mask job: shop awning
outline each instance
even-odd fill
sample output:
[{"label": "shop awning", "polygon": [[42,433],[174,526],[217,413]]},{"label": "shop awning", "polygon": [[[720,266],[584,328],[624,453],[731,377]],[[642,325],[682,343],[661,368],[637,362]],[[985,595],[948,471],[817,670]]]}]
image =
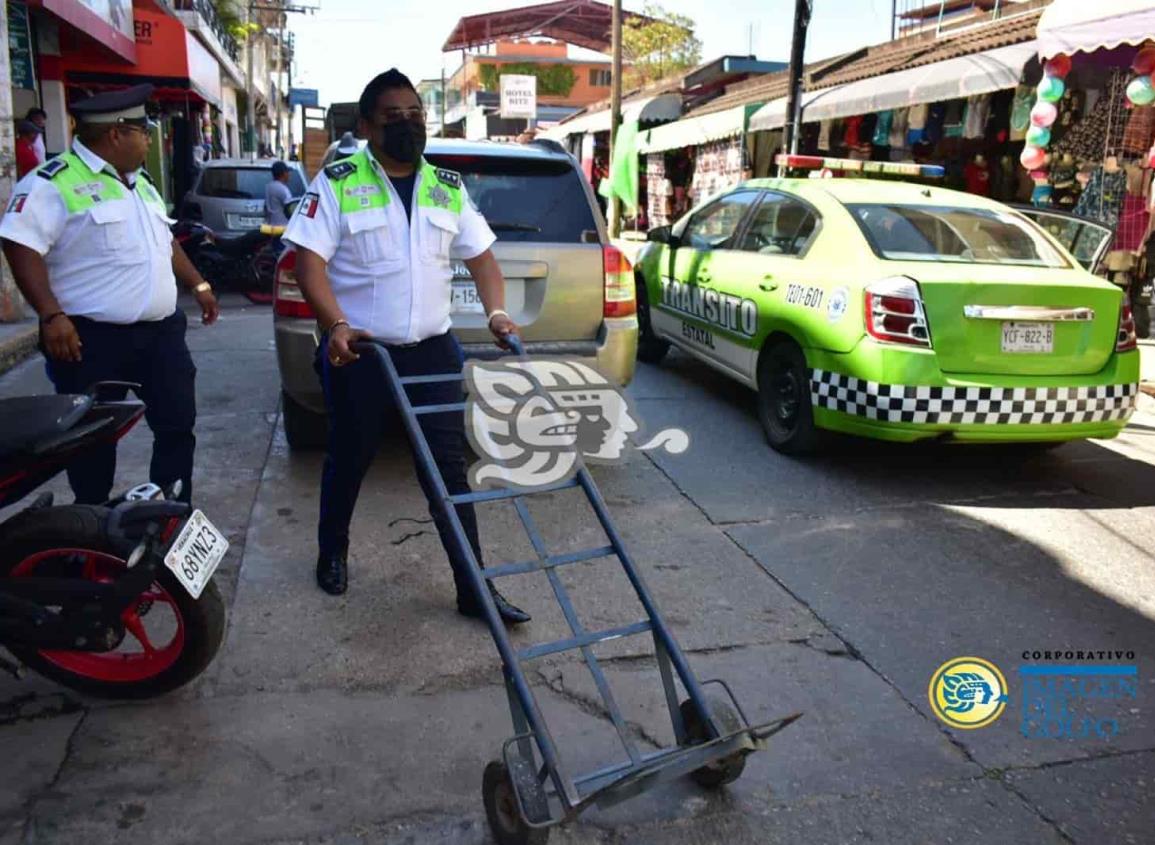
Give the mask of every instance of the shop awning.
[{"label": "shop awning", "polygon": [[[681,115],[682,107],[682,99],[680,94],[664,94],[659,96],[639,98],[624,102],[622,106],[623,122],[637,120],[644,123],[676,120]],[[584,115],[557,126],[542,135],[560,141],[569,135],[605,132],[610,130],[611,117],[609,108]]]},{"label": "shop awning", "polygon": [[[786,96],[765,103],[750,119],[749,132],[779,129],[785,126],[788,100]],[[804,119],[809,119],[808,106],[833,95],[840,90],[841,85],[802,93],[802,103]]]},{"label": "shop awning", "polygon": [[1056,0],[1042,14],[1037,31],[1039,55],[1045,59],[1061,53],[1069,54],[1128,45],[1139,45],[1155,36],[1155,2],[1150,0]]},{"label": "shop awning", "polygon": [[696,146],[743,134],[747,131],[750,117],[761,105],[752,104],[733,107],[725,110],[686,118],[648,130],[639,134],[638,152],[642,154]]},{"label": "shop awning", "polygon": [[[841,86],[805,93],[803,100],[803,121],[808,122],[842,118],[919,104],[937,102],[1014,88],[1021,79],[1023,67],[1036,53],[1038,43],[1031,41],[856,81]],[[785,122],[786,98],[767,103],[751,120],[750,131],[781,128]]]},{"label": "shop awning", "polygon": [[92,88],[103,87],[125,87],[149,81],[158,87],[158,94],[167,90],[190,92],[202,100],[219,107],[222,101],[220,66],[215,58],[177,19],[138,8],[134,10],[137,22],[136,63],[131,65],[113,62],[96,50],[76,50],[59,60],[67,82]]}]

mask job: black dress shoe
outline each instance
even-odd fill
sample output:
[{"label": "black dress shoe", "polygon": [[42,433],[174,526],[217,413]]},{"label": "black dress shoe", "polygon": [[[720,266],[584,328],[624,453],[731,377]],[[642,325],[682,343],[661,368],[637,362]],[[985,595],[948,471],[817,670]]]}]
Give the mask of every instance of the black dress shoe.
[{"label": "black dress shoe", "polygon": [[[531,620],[531,616],[527,613],[514,605],[502,596],[493,584],[489,582],[488,587],[499,615],[504,622],[511,625],[527,623]],[[481,603],[471,596],[463,599],[459,592],[458,603],[458,612],[465,617],[485,619],[485,615]]]},{"label": "black dress shoe", "polygon": [[347,575],[346,552],[342,551],[337,553],[323,553],[319,554],[316,567],[316,579],[320,588],[331,595],[341,595],[347,591]]}]

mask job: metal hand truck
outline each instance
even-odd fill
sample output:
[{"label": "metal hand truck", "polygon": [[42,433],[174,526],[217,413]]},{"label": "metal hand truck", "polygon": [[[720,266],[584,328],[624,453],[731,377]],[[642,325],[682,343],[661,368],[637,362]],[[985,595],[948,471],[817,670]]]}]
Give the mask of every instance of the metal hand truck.
[{"label": "metal hand truck", "polygon": [[[465,403],[413,406],[406,390],[410,385],[464,381],[462,372],[401,378],[382,342],[377,340],[356,344],[357,352],[377,357],[420,465],[427,472],[448,514],[458,552],[470,562],[469,578],[484,607],[485,618],[503,663],[503,672],[515,734],[502,745],[501,757],[485,766],[482,798],[492,831],[499,845],[544,845],[551,827],[571,820],[593,803],[605,808],[636,795],[657,784],[688,774],[703,788],[717,788],[740,777],[748,754],[763,749],[768,738],[801,717],[801,712],[757,726],[751,726],[728,685],[721,680],[697,681],[612,522],[604,500],[587,470],[580,465],[575,477],[534,491],[542,493],[581,487],[609,541],[609,545],[561,555],[549,554],[523,500],[534,493],[511,490],[489,490],[451,496],[439,473],[418,419],[424,414],[465,412]],[[527,661],[579,649],[629,760],[579,776],[565,766],[522,667]],[[641,753],[632,741],[593,647],[602,642],[650,632],[677,746],[652,753]],[[610,630],[586,631],[556,570],[561,567],[616,555],[646,613],[646,619]],[[573,634],[570,638],[516,650],[495,608],[486,583],[500,577],[544,571]],[[457,505],[511,500],[535,550],[536,560],[480,568],[457,514]],[[508,337],[510,347],[521,359],[526,357],[519,337]],[[689,697],[680,702],[674,673]],[[705,695],[705,686],[720,688],[724,695]]]}]

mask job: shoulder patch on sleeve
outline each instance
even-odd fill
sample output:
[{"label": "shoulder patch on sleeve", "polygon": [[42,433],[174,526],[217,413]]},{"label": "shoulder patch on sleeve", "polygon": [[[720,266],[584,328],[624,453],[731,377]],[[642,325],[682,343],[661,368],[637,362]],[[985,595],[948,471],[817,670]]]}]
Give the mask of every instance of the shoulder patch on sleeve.
[{"label": "shoulder patch on sleeve", "polygon": [[459,173],[451,170],[438,168],[435,172],[438,180],[442,183],[455,188],[461,188],[461,177]]},{"label": "shoulder patch on sleeve", "polygon": [[51,180],[69,167],[68,163],[60,158],[56,158],[51,160],[37,169],[37,175],[45,179]]},{"label": "shoulder patch on sleeve", "polygon": [[329,165],[325,168],[325,172],[328,177],[335,180],[343,178],[356,170],[355,165],[348,161],[341,161]]}]

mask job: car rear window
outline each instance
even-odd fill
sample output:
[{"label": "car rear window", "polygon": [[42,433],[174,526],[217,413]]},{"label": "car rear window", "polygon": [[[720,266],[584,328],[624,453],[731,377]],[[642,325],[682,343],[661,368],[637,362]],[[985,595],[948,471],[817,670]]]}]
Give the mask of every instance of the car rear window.
[{"label": "car rear window", "polygon": [[[197,193],[202,196],[218,198],[249,199],[264,199],[266,187],[272,179],[271,170],[267,168],[249,168],[211,167],[205,169]],[[294,197],[305,194],[305,184],[299,172],[290,169],[288,186]]]},{"label": "car rear window", "polygon": [[985,264],[1010,264],[1064,269],[1070,266],[1063,256],[1034,228],[1010,214],[988,209],[891,204],[848,204],[849,209],[878,255],[886,259]]},{"label": "car rear window", "polygon": [[428,159],[433,164],[460,172],[472,202],[485,218],[500,241],[550,243],[588,243],[586,232],[596,232],[595,218],[578,170],[567,161],[542,159],[536,160],[503,158],[496,156],[447,156],[429,155]]}]

